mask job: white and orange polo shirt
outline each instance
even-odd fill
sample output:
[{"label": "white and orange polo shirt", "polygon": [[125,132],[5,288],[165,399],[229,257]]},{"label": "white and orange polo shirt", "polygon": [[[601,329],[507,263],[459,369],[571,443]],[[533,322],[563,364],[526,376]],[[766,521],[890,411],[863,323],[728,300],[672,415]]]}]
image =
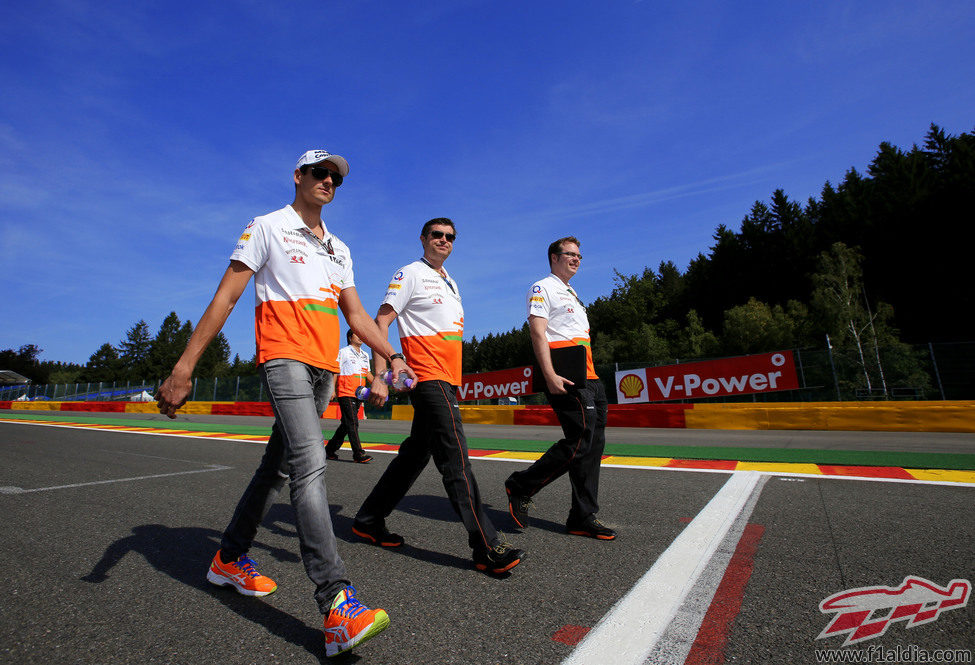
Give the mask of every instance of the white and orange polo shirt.
[{"label": "white and orange polo shirt", "polygon": [[383,301],[396,311],[402,349],[409,365],[415,372],[419,381],[442,380],[456,386],[460,384],[462,371],[463,310],[458,285],[448,276],[444,277],[423,260],[418,260],[400,269],[393,275]]},{"label": "white and orange polo shirt", "polygon": [[367,376],[370,372],[369,356],[361,349],[350,344],[340,349],[338,355],[339,372],[336,393],[336,397],[354,397],[356,389],[366,384]]},{"label": "white and orange polo shirt", "polygon": [[230,258],[243,263],[255,272],[255,323],[258,363],[279,358],[293,359],[334,372],[338,371],[339,326],[338,300],[341,290],[354,286],[352,259],[348,247],[324,227],[324,240],[320,241],[307,227],[291,205],[255,219],[244,229]]},{"label": "white and orange polo shirt", "polygon": [[590,341],[590,327],[584,305],[573,289],[554,274],[550,275],[532,284],[527,297],[528,314],[547,319],[546,339],[550,348],[558,348],[582,344],[586,349],[587,371],[587,379],[599,379],[594,369]]}]

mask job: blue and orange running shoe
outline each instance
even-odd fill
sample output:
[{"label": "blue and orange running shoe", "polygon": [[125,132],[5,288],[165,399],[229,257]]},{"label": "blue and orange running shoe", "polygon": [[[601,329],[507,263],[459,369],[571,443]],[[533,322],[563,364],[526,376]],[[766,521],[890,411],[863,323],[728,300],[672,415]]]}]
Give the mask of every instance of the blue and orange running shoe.
[{"label": "blue and orange running shoe", "polygon": [[241,594],[249,596],[265,596],[275,591],[278,587],[273,580],[257,572],[255,562],[245,554],[241,556],[235,561],[226,564],[221,560],[220,551],[218,550],[207,573],[207,580],[213,584],[220,586],[231,585]]},{"label": "blue and orange running shoe", "polygon": [[356,589],[352,586],[347,586],[337,594],[331,606],[330,612],[324,618],[324,630],[326,645],[326,656],[331,657],[346,652],[376,636],[389,626],[389,617],[383,609],[372,610],[361,604],[356,598]]}]

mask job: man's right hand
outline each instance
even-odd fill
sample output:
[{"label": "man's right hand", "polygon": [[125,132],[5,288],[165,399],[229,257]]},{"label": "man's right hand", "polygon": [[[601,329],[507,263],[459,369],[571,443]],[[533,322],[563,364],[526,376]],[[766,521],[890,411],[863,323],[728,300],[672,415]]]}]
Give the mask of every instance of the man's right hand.
[{"label": "man's right hand", "polygon": [[568,393],[567,386],[574,386],[573,382],[563,377],[554,374],[550,377],[545,377],[546,383],[549,393],[560,395]]},{"label": "man's right hand", "polygon": [[395,358],[390,364],[390,368],[393,373],[393,376],[398,376],[401,372],[406,373],[408,378],[412,380],[414,387],[418,380],[417,376],[411,367],[403,360],[399,358]]},{"label": "man's right hand", "polygon": [[172,419],[176,419],[176,411],[185,404],[192,389],[192,382],[190,377],[177,376],[174,372],[162,383],[156,394],[157,403],[160,413]]},{"label": "man's right hand", "polygon": [[380,376],[376,376],[370,388],[370,393],[367,399],[369,403],[377,407],[382,407],[386,402],[389,392],[387,385]]}]

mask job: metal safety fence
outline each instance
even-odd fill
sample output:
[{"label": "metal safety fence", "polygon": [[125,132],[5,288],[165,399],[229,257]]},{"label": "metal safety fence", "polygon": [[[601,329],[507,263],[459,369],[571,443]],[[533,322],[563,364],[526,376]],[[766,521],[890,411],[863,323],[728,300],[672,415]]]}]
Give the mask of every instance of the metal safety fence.
[{"label": "metal safety fence", "polygon": [[[875,400],[975,400],[975,342],[962,342],[863,348],[827,346],[793,349],[799,389],[732,397],[711,397],[693,401],[789,401],[793,402]],[[0,385],[0,401],[151,401],[162,380],[144,380],[55,384]],[[238,401],[267,402],[267,395],[258,375],[194,378],[190,401]],[[716,359],[712,358],[672,358],[650,362],[633,361],[597,365],[596,370],[605,383],[610,401],[615,401],[615,371]],[[519,399],[520,403],[545,403],[542,394]],[[406,395],[395,395],[390,403],[408,403]]]}]

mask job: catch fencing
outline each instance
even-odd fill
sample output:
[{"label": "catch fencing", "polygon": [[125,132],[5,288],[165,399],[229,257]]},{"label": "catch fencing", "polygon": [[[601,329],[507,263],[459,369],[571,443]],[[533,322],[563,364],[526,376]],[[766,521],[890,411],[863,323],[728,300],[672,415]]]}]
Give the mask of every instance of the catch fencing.
[{"label": "catch fencing", "polygon": [[[829,346],[792,349],[800,388],[793,390],[729,397],[710,397],[692,400],[696,402],[805,402],[903,400],[975,400],[975,341],[856,349]],[[26,400],[75,401],[139,401],[155,395],[161,380],[51,384],[0,385],[0,401]],[[267,394],[257,375],[195,378],[189,400],[194,401],[238,401],[267,402]],[[605,383],[610,401],[615,402],[616,390],[613,384],[616,371],[715,359],[711,358],[674,358],[652,363],[636,361],[597,365],[595,369]],[[517,399],[522,404],[544,403],[544,395],[531,395]],[[408,403],[406,395],[396,395],[383,411],[388,411],[392,403]],[[478,404],[491,404],[497,400],[479,400]]]}]

